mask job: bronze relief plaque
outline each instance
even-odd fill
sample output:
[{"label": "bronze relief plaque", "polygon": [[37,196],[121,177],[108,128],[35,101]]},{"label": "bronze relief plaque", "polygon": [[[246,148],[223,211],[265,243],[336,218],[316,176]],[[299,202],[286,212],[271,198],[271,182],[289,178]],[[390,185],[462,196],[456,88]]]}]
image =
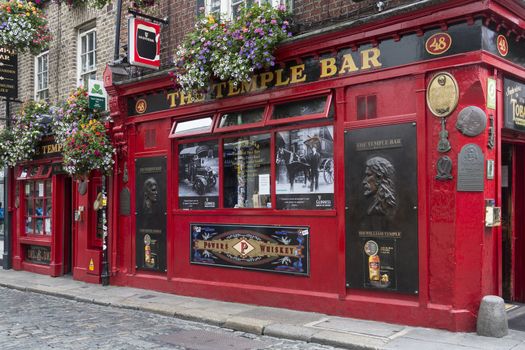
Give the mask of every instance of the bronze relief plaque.
[{"label": "bronze relief plaque", "polygon": [[427,89],[427,104],[430,110],[435,116],[443,118],[449,116],[457,106],[459,98],[459,90],[458,85],[454,77],[450,74],[446,72],[440,72],[435,75],[430,82]]},{"label": "bronze relief plaque", "polygon": [[418,208],[416,128],[413,123],[357,129],[345,132],[345,162],[346,234],[346,259],[347,287],[358,288],[416,294],[418,290],[418,236],[417,213]]},{"label": "bronze relief plaque", "polygon": [[460,151],[458,160],[457,191],[470,192],[482,192],[484,189],[484,156],[480,147],[475,144],[466,144]]},{"label": "bronze relief plaque", "polygon": [[485,130],[487,123],[487,119],[485,113],[481,108],[474,106],[468,106],[461,110],[458,116],[456,127],[463,135],[472,137],[476,136],[480,134]]}]

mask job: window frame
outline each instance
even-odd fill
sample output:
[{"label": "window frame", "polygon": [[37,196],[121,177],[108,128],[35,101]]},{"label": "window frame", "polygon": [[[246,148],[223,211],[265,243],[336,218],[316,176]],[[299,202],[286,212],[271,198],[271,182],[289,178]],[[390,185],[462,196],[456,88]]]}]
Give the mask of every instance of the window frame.
[{"label": "window frame", "polygon": [[[233,12],[233,7],[234,3],[243,2],[245,6],[249,0],[220,0],[219,12],[216,11],[214,12],[211,11],[212,0],[205,0],[205,13],[208,15],[212,14],[217,14],[221,20],[235,20],[232,18]],[[291,13],[293,6],[293,0],[266,0],[271,3],[272,7],[276,8],[278,6],[283,3],[287,6],[287,10]],[[260,4],[260,3],[265,1],[265,0],[251,0],[251,2]]]},{"label": "window frame", "polygon": [[[268,113],[265,125],[274,126],[274,125],[285,124],[307,121],[318,119],[327,119],[329,114],[330,109],[333,99],[333,94],[329,91],[324,92],[302,98],[288,99],[284,100],[272,101],[269,106]],[[296,103],[302,101],[311,100],[311,99],[323,97],[326,96],[325,108],[324,108],[323,112],[314,114],[295,116],[279,119],[271,119],[276,105],[279,105],[289,103]]]},{"label": "window frame", "polygon": [[[168,138],[173,139],[177,139],[206,134],[213,134],[215,126],[217,117],[217,113],[211,112],[213,113],[209,113],[201,115],[188,117],[180,120],[174,119]],[[193,120],[203,119],[208,117],[211,118],[211,123],[208,130],[204,130],[192,131],[185,133],[177,135],[175,133],[177,125],[181,123]]]},{"label": "window frame", "polygon": [[[269,107],[267,103],[265,104],[253,105],[245,108],[237,109],[229,109],[221,112],[217,114],[215,122],[214,132],[231,132],[245,130],[249,128],[256,128],[265,126],[266,120],[268,113],[268,109]],[[236,112],[242,112],[252,110],[259,109],[262,108],[263,112],[262,117],[260,122],[248,123],[249,124],[233,125],[229,126],[221,127],[220,126],[221,117],[225,114]]]},{"label": "window frame", "polygon": [[[35,60],[34,89],[34,98],[36,101],[43,100],[49,100],[49,49],[35,56]],[[46,66],[47,70],[43,71],[39,71],[39,60],[44,58],[42,57],[46,57],[47,62]],[[46,84],[45,88],[41,89],[39,88],[40,76],[45,74],[46,78]],[[47,95],[45,98],[41,98],[39,93],[47,91]]]},{"label": "window frame", "polygon": [[[97,34],[96,27],[90,27],[88,28],[78,30],[77,43],[77,86],[82,86],[86,88],[88,87],[84,85],[84,80],[86,76],[89,76],[88,81],[93,73],[96,80],[97,74]],[[82,60],[83,55],[88,56],[90,52],[94,52],[94,67],[90,70],[83,71]],[[87,37],[91,34],[95,35],[94,36],[93,45],[93,51],[87,51],[88,46],[86,41],[86,52],[82,53],[82,37]]]},{"label": "window frame", "polygon": [[[23,235],[30,237],[51,237],[53,232],[53,181],[52,177],[32,176],[34,177],[25,178],[21,183],[23,193],[22,208],[23,223],[22,227]],[[34,194],[35,189],[37,182],[43,182],[44,190],[44,196],[41,197]],[[38,199],[42,200],[42,215],[36,215],[36,200]],[[42,233],[35,232],[37,219],[42,219]],[[32,200],[33,206],[33,214],[29,215],[27,211],[27,202]],[[34,232],[28,232],[26,228],[27,221],[27,217],[31,217],[31,224]],[[29,183],[32,188],[32,195],[28,196],[26,193],[26,187]],[[47,216],[47,204],[50,200],[51,204],[51,212]],[[46,220],[50,220],[49,232],[46,231]],[[49,182],[51,192],[49,194],[46,188]],[[39,172],[41,172],[41,168]]]}]

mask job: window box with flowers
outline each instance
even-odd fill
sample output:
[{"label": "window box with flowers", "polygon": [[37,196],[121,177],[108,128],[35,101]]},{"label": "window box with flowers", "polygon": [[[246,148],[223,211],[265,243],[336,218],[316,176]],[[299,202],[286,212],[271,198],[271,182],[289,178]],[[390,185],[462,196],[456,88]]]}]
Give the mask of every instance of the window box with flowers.
[{"label": "window box with flowers", "polygon": [[184,41],[177,49],[175,56],[175,68],[173,76],[178,87],[186,93],[206,91],[211,80],[231,81],[235,86],[250,79],[255,71],[272,68],[275,64],[274,51],[279,42],[291,35],[289,22],[287,19],[289,15],[283,5],[273,8],[270,3],[242,8],[237,18],[233,21],[218,22],[214,15],[201,15],[196,22],[194,31],[188,34]]}]

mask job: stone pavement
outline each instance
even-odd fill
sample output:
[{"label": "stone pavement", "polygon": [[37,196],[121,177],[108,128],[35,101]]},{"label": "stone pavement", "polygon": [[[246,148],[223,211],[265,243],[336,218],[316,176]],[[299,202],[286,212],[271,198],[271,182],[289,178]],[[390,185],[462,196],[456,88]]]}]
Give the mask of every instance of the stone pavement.
[{"label": "stone pavement", "polygon": [[498,339],[478,336],[474,333],[456,333],[440,330],[413,327],[331,316],[322,314],[225,302],[181,296],[133,288],[111,286],[105,287],[72,280],[67,277],[56,278],[25,272],[0,269],[0,286],[15,289],[43,294],[111,307],[139,310],[186,320],[196,321],[237,331],[280,338],[292,339],[350,349],[438,349],[457,350],[455,349],[525,350],[525,332],[510,330],[508,336]]}]

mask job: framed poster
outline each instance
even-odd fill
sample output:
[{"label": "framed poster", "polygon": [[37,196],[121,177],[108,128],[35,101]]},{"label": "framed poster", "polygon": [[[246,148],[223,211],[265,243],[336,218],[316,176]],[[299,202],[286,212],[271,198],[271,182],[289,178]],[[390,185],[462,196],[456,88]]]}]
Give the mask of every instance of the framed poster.
[{"label": "framed poster", "polygon": [[191,242],[190,253],[191,263],[206,265],[255,270],[297,275],[308,276],[309,272],[309,227],[256,226],[204,224],[196,223],[190,225]]},{"label": "framed poster", "polygon": [[334,209],[334,163],[333,140],[333,126],[317,127],[276,132],[276,189],[277,209],[291,210],[298,209]]},{"label": "framed poster", "polygon": [[416,128],[414,123],[401,124],[352,130],[345,133],[345,191],[347,211],[346,218],[346,261],[347,281],[348,287],[390,291],[414,294],[418,292],[418,233],[417,210],[418,206]]},{"label": "framed poster", "polygon": [[179,208],[184,209],[214,209],[218,207],[219,192],[218,194],[219,172],[218,140],[184,144],[180,144],[178,149],[179,163],[179,182],[178,186],[179,192]]},{"label": "framed poster", "polygon": [[140,269],[166,272],[166,198],[167,194],[166,187],[166,157],[161,157],[141,158],[137,158],[135,165],[136,179],[135,188],[136,196],[135,200],[136,222],[136,268]]}]

